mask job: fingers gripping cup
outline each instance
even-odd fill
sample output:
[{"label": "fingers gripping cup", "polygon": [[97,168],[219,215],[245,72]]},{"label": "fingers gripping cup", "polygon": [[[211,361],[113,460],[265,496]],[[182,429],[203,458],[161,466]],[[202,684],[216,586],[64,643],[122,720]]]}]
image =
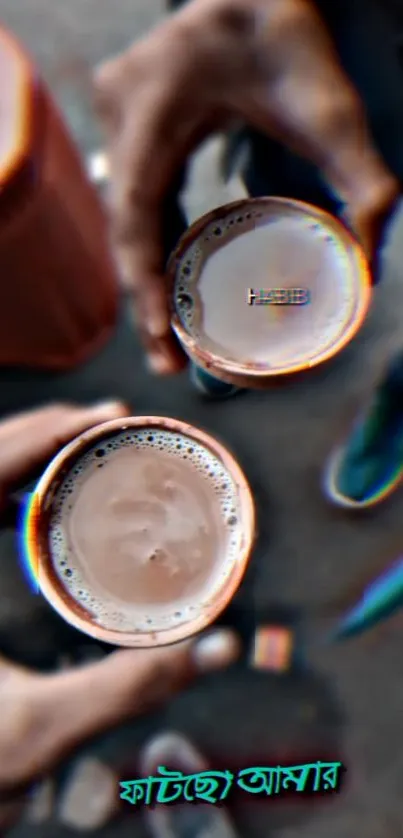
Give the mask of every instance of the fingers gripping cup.
[{"label": "fingers gripping cup", "polygon": [[329,359],[345,347],[358,331],[366,315],[370,300],[370,272],[363,251],[346,228],[329,214],[307,204],[280,198],[259,198],[245,200],[216,209],[196,222],[182,237],[168,264],[168,274],[172,287],[173,329],[190,359],[199,367],[216,377],[234,385],[259,388],[269,385],[275,377],[307,370]]},{"label": "fingers gripping cup", "polygon": [[98,640],[129,647],[145,647],[169,644],[193,635],[213,622],[230,602],[242,579],[253,546],[255,531],[254,505],[246,478],[230,453],[209,435],[183,422],[169,418],[136,417],[125,420],[114,420],[87,431],[64,448],[49,465],[37,486],[26,514],[25,529],[25,547],[29,563],[42,593],[59,614],[75,627]]}]

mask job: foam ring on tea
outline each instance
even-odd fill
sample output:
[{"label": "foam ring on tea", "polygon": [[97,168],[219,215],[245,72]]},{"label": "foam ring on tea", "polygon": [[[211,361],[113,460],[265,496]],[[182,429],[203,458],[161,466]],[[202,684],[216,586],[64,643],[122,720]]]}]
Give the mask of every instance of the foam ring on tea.
[{"label": "foam ring on tea", "polygon": [[53,496],[48,539],[54,567],[60,583],[70,596],[86,610],[91,621],[104,629],[122,632],[162,631],[190,620],[208,604],[223,585],[241,551],[244,535],[239,515],[240,503],[238,488],[228,471],[216,455],[194,439],[175,432],[150,427],[138,430],[128,429],[96,443],[72,466]]}]

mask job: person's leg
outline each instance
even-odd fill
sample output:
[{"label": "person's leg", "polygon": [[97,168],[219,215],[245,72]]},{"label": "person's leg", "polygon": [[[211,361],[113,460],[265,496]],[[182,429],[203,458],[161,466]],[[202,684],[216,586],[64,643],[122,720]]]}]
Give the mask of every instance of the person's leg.
[{"label": "person's leg", "polygon": [[372,506],[387,498],[400,483],[403,477],[403,350],[393,358],[376,390],[372,400],[367,410],[357,423],[346,443],[339,448],[330,458],[325,470],[324,481],[325,492],[331,501],[346,508],[360,508]]}]

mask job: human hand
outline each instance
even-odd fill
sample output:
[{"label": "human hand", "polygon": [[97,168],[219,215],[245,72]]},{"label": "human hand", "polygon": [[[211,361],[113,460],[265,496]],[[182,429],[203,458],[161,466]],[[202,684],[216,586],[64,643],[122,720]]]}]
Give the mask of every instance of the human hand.
[{"label": "human hand", "polygon": [[122,267],[133,293],[140,330],[151,367],[161,375],[177,371],[184,361],[171,331],[167,282],[164,276],[162,233],[164,201],[180,168],[197,145],[213,131],[228,127],[233,120],[240,120],[280,140],[318,165],[330,185],[345,203],[348,220],[371,260],[375,252],[384,219],[398,194],[399,187],[372,144],[362,104],[340,65],[326,29],[310,0],[194,0],[126,52],[100,68],[95,81],[99,113],[108,135],[111,172],[111,211],[113,230]]},{"label": "human hand", "polygon": [[127,416],[129,412],[125,405],[113,401],[98,404],[90,407],[78,407],[66,404],[56,404],[20,413],[0,422],[0,515],[7,507],[12,491],[23,481],[28,480],[34,471],[50,458],[69,441],[90,427],[111,420]]},{"label": "human hand", "polygon": [[[4,824],[18,814],[18,808],[8,802],[8,797],[17,793],[49,771],[87,738],[163,703],[173,693],[204,672],[230,663],[238,654],[237,638],[230,632],[217,631],[200,638],[197,642],[187,641],[168,647],[149,650],[121,650],[94,664],[56,674],[46,675],[35,673],[0,657],[0,835]],[[72,438],[92,426],[114,418],[125,417],[129,411],[120,403],[111,403],[90,408],[56,405],[25,413],[0,423],[0,485],[1,507],[5,511],[8,494],[32,469],[36,468]]]}]

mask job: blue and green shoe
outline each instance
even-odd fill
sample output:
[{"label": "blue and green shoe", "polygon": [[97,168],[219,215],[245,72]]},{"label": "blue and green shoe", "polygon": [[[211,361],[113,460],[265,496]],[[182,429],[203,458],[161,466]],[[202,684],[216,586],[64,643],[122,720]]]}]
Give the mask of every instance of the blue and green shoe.
[{"label": "blue and green shoe", "polygon": [[399,404],[386,388],[380,387],[367,412],[358,422],[346,443],[336,450],[330,458],[324,473],[324,491],[331,501],[339,506],[352,509],[367,508],[374,506],[384,500],[395,491],[403,477],[403,394]]}]

